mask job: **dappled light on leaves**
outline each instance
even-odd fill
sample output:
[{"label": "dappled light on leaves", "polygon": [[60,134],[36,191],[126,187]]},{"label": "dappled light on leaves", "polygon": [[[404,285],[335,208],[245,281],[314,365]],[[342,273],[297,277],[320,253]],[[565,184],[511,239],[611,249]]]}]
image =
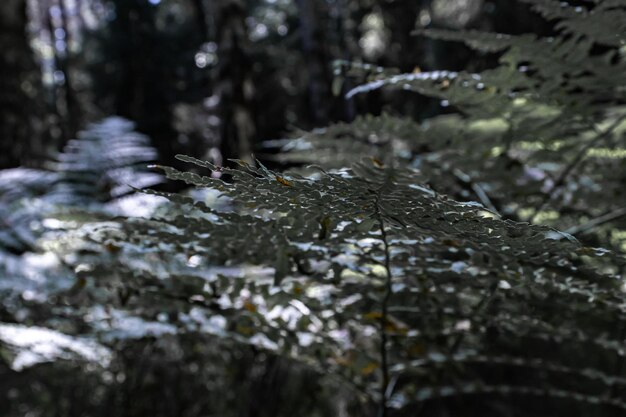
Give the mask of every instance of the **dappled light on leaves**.
[{"label": "dappled light on leaves", "polygon": [[[380,362],[380,324],[384,333],[389,376],[399,380],[386,399],[393,407],[410,409],[418,403],[447,396],[493,393],[509,396],[515,402],[529,395],[624,407],[618,399],[602,400],[583,383],[563,388],[551,375],[565,373],[614,376],[609,366],[587,354],[595,350],[608,360],[607,341],[618,337],[619,326],[613,327],[606,318],[622,316],[623,300],[615,293],[621,282],[610,274],[610,264],[624,265],[622,260],[613,254],[583,247],[577,240],[555,230],[482,216],[482,207],[457,202],[415,184],[417,174],[408,169],[379,168],[367,160],[348,170],[322,173],[314,179],[292,174],[286,187],[274,172],[244,164],[241,170],[220,168],[233,182],[229,182],[166,168],[168,177],[219,190],[244,210],[240,213],[214,209],[179,195],[161,194],[172,201],[169,210],[153,220],[132,219],[123,225],[124,238],[114,240],[122,249],[114,270],[125,275],[132,274],[136,290],[123,307],[142,315],[138,307],[150,298],[152,309],[168,309],[175,298],[179,314],[219,315],[225,319],[218,332],[221,336],[280,353],[321,370],[342,375],[377,401],[383,371]],[[158,278],[152,270],[135,271],[136,256],[151,258],[154,253],[168,269],[168,274]],[[170,248],[179,247],[191,256],[201,256],[205,263],[191,272]],[[217,265],[242,265],[235,275],[226,276],[209,272]],[[522,376],[542,363],[546,375],[534,381]],[[519,371],[520,385],[501,386],[502,377]],[[167,290],[146,290],[155,279]],[[207,163],[183,157],[187,161],[210,167]],[[466,379],[467,387],[450,389]],[[228,235],[228,241],[210,238]],[[108,272],[100,271],[104,285]],[[172,322],[182,329],[185,323]],[[435,385],[430,394],[425,387]]]},{"label": "dappled light on leaves", "polygon": [[[232,2],[191,19],[210,2],[153,1],[143,5],[161,35],[173,36],[192,20],[206,32],[185,57],[195,85],[216,81],[200,107],[184,100],[143,118],[142,130],[157,132],[170,115],[181,129],[170,151],[185,143],[200,147],[163,163],[149,139],[124,118],[110,117],[88,127],[39,169],[19,168],[0,172],[0,374],[18,382],[8,393],[26,404],[32,392],[43,405],[58,392],[76,388],[75,403],[138,415],[134,395],[163,399],[164,412],[173,415],[286,415],[274,408],[274,397],[288,399],[291,416],[541,416],[545,415],[620,416],[626,411],[624,364],[626,201],[623,191],[626,109],[624,105],[626,16],[623,0],[567,3],[544,0],[523,0],[555,25],[548,35],[482,32],[482,14],[493,1],[434,1],[414,6],[415,44],[426,50],[436,43],[460,43],[484,55],[485,61],[463,69],[388,57],[400,53],[392,20],[398,1],[342,10],[341,2],[326,2],[333,25],[307,17],[297,21],[298,12],[316,14],[311,2],[263,1],[244,19],[243,4]],[[254,103],[270,103],[284,111],[285,124],[313,127],[329,121],[331,93],[348,120],[261,144],[252,156],[254,139],[271,117]],[[323,52],[316,34],[342,24],[345,11],[362,14],[353,40],[363,55],[352,55],[349,43],[331,46],[342,51],[330,75],[311,58]],[[279,73],[271,74],[247,44],[266,45],[284,38],[273,46]],[[303,96],[316,113],[306,124],[292,113],[303,103],[281,104],[281,95]],[[153,89],[155,93],[184,89],[191,75],[177,74]],[[150,96],[144,85],[129,110],[149,113]],[[81,415],[64,396],[55,415]],[[280,49],[299,41],[305,53],[294,58]],[[229,21],[209,36],[209,20]],[[433,99],[407,104],[412,93]],[[398,108],[415,110],[415,117],[399,116]],[[356,109],[367,109],[375,114],[353,117]],[[262,397],[266,409],[250,411]],[[376,65],[360,62],[362,56],[377,60]],[[216,72],[210,78],[198,75],[199,70]],[[182,397],[184,406],[165,408]]]}]

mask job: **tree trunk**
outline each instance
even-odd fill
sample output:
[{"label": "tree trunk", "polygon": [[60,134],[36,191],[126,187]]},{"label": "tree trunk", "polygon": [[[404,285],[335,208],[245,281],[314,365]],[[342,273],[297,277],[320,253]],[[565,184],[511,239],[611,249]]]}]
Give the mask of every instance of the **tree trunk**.
[{"label": "tree trunk", "polygon": [[246,12],[243,4],[238,0],[231,0],[222,6],[219,14],[217,39],[219,62],[216,71],[216,87],[220,98],[221,132],[221,150],[224,158],[235,158],[244,160],[250,163],[254,162],[252,154],[256,134],[253,115],[251,110],[254,96],[254,87],[250,71],[252,63],[245,49],[247,41],[247,31],[245,23]]},{"label": "tree trunk", "polygon": [[44,140],[45,123],[43,119],[43,108],[41,73],[30,46],[27,30],[28,21],[26,0],[3,0],[0,4],[0,66],[0,141],[0,169],[21,165],[37,166],[43,159],[46,154],[46,146],[51,146]]}]

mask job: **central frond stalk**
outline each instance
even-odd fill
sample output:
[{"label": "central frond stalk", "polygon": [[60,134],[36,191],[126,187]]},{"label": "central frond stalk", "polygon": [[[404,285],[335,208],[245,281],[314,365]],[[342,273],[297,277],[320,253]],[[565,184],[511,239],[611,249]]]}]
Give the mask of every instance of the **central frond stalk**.
[{"label": "central frond stalk", "polygon": [[378,195],[376,201],[376,214],[381,234],[381,240],[383,243],[384,255],[385,281],[385,285],[381,308],[380,327],[381,337],[379,351],[380,349],[382,379],[380,389],[381,401],[379,413],[379,417],[387,417],[388,411],[389,381],[390,381],[389,375],[388,352],[387,348],[388,338],[386,330],[388,319],[388,306],[392,291],[392,278],[390,266],[390,246],[387,238],[387,234],[380,204],[380,195]]}]

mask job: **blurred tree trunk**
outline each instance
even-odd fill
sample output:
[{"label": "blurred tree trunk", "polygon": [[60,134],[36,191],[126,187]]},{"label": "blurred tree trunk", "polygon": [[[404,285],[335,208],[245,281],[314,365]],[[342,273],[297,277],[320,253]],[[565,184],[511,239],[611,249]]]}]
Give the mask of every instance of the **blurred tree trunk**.
[{"label": "blurred tree trunk", "polygon": [[115,0],[117,17],[111,25],[114,35],[111,46],[117,56],[119,66],[115,98],[115,113],[136,122],[138,131],[148,135],[159,152],[159,157],[162,162],[171,165],[175,163],[174,155],[177,153],[176,134],[172,126],[171,116],[172,94],[170,89],[177,82],[172,75],[172,67],[177,64],[163,51],[164,45],[158,45],[162,41],[155,20],[155,9],[146,0]]},{"label": "blurred tree trunk", "polygon": [[[142,119],[143,97],[142,67],[149,65],[151,63],[145,63],[145,59],[142,54],[143,50],[142,39],[140,32],[140,23],[141,11],[136,1],[131,0],[123,2],[115,2],[117,17],[111,26],[118,34],[124,34],[125,42],[114,46],[119,48],[121,67],[115,97],[115,110],[117,114],[140,123]],[[114,41],[121,41],[117,37]]]},{"label": "blurred tree trunk", "polygon": [[[347,62],[351,62],[355,56],[359,56],[358,42],[355,38],[353,31],[348,28],[351,19],[346,0],[336,0],[330,16],[334,16],[335,24],[335,34],[336,38],[334,42],[339,49],[336,57]],[[342,114],[343,119],[348,122],[353,121],[356,116],[357,112],[354,98],[345,99],[345,94],[353,88],[352,81],[347,76],[342,82],[342,88],[336,92],[337,96],[333,100],[335,104],[333,108],[333,113]]]},{"label": "blurred tree trunk", "polygon": [[48,112],[55,115],[54,120],[58,130],[56,143],[62,147],[64,141],[75,136],[80,126],[81,116],[81,110],[75,94],[73,80],[70,45],[73,35],[69,29],[68,18],[69,9],[64,0],[50,0],[46,2],[36,2],[35,7],[39,8],[38,13],[42,21],[37,23],[43,26],[36,30],[45,30],[50,38],[49,45],[54,54],[49,58],[53,63],[54,72],[60,77],[55,76],[54,83],[49,92],[52,97],[48,104]]},{"label": "blurred tree trunk", "polygon": [[2,51],[0,55],[0,111],[0,168],[5,168],[21,164],[35,166],[42,160],[46,152],[45,146],[49,146],[44,139],[45,124],[43,116],[43,107],[41,73],[30,46],[27,30],[28,22],[26,0],[3,0],[0,4],[0,47]]},{"label": "blurred tree trunk", "polygon": [[319,12],[316,6],[315,0],[297,0],[299,11],[300,34],[302,47],[307,64],[308,74],[308,86],[307,90],[310,108],[309,112],[315,125],[324,125],[328,123],[328,104],[326,99],[329,95],[329,71],[325,69],[330,65],[329,59],[324,52],[323,46],[322,32],[318,26],[318,22],[324,22],[328,19],[320,19]]},{"label": "blurred tree trunk", "polygon": [[59,28],[64,32],[65,51],[57,51],[57,65],[64,75],[63,93],[65,104],[65,119],[64,121],[65,139],[75,136],[80,126],[80,120],[82,119],[81,110],[75,93],[71,50],[70,45],[72,41],[73,34],[69,27],[68,20],[68,14],[70,10],[65,0],[58,0],[57,6],[59,7]]},{"label": "blurred tree trunk", "polygon": [[238,0],[229,0],[220,7],[217,23],[217,48],[219,60],[216,70],[216,90],[220,99],[221,139],[221,151],[224,158],[235,158],[244,160],[251,163],[254,161],[252,155],[256,134],[252,109],[254,97],[254,86],[251,75],[252,62],[246,50],[248,35],[245,22],[246,14],[245,4]]},{"label": "blurred tree trunk", "polygon": [[195,11],[197,26],[203,40],[204,41],[211,39],[211,33],[208,20],[207,11],[203,0],[193,0],[193,6]]}]

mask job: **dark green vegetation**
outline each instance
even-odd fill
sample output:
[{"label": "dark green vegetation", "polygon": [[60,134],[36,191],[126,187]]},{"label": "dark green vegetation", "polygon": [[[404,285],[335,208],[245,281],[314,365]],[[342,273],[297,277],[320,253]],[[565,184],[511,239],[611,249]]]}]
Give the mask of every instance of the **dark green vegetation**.
[{"label": "dark green vegetation", "polygon": [[[626,34],[626,1],[612,0],[571,4],[542,0],[524,0],[555,26],[547,37],[419,28],[413,35],[467,44],[498,64],[484,71],[412,71],[337,61],[334,88],[354,100],[374,93],[393,101],[399,88],[442,101],[450,111],[418,123],[409,117],[367,115],[282,140],[265,142],[256,162],[246,154],[226,167],[187,156],[177,155],[179,169],[156,165],[152,169],[194,187],[184,193],[131,189],[153,185],[164,179],[145,168],[157,157],[144,136],[133,132],[129,123],[115,117],[90,127],[78,140],[68,144],[48,169],[4,171],[1,206],[10,224],[0,236],[3,242],[0,317],[0,388],[7,415],[234,416],[625,416],[626,356],[625,244]],[[251,144],[234,138],[239,150]]]}]

